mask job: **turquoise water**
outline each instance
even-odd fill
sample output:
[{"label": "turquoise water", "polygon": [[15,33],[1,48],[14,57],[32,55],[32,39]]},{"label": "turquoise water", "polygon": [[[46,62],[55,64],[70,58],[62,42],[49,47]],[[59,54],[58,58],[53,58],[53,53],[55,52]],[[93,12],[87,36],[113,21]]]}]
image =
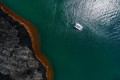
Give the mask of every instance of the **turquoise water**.
[{"label": "turquoise water", "polygon": [[[50,61],[53,67],[55,76],[54,75],[54,80],[120,80],[120,48],[119,44],[120,44],[119,40],[120,28],[119,30],[120,24],[120,8],[119,1],[107,0],[95,0],[97,1],[91,0],[92,1],[86,0],[86,2],[83,0],[2,0],[2,2],[8,6],[8,7],[21,16],[35,25],[40,34],[41,40],[42,46],[41,44],[42,51],[47,57]],[[81,31],[78,30],[74,28],[76,22],[83,26],[83,30]]]}]

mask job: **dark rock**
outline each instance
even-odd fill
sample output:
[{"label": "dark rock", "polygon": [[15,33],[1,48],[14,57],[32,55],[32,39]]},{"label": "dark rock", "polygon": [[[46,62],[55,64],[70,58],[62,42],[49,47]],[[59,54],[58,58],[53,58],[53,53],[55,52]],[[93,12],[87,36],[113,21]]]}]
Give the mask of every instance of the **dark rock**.
[{"label": "dark rock", "polygon": [[19,24],[19,22],[15,21],[6,13],[1,10],[3,9],[0,9],[0,80],[47,80],[46,75],[46,69],[42,64],[42,63],[37,60],[35,56],[35,54],[32,48],[31,38],[30,37],[27,31],[23,25]]}]

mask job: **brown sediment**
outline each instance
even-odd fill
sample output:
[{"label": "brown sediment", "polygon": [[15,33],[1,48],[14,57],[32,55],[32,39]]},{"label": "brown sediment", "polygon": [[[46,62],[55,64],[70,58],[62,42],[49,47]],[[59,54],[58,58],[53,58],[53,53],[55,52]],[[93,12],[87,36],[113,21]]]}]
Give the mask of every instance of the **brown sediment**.
[{"label": "brown sediment", "polygon": [[53,80],[53,70],[51,65],[49,61],[43,54],[40,50],[40,39],[37,31],[33,24],[32,24],[23,18],[19,16],[8,8],[2,3],[0,1],[0,5],[1,9],[7,13],[8,13],[8,15],[14,19],[14,20],[19,22],[20,24],[24,25],[24,26],[27,30],[31,38],[32,44],[33,49],[38,60],[41,60],[39,61],[43,63],[42,64],[47,68],[47,71],[46,76],[48,80]]}]

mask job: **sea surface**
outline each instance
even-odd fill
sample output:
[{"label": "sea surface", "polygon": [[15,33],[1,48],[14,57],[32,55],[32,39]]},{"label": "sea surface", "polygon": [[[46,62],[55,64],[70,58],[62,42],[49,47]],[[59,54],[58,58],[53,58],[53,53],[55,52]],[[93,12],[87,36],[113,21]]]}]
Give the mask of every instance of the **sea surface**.
[{"label": "sea surface", "polygon": [[[41,49],[44,54],[49,60],[50,61],[54,71],[54,80],[120,80],[120,1],[118,0],[1,0],[2,2],[19,15],[21,16],[35,25],[39,33],[41,40]],[[83,27],[82,31],[75,28],[76,23],[78,23]]]}]

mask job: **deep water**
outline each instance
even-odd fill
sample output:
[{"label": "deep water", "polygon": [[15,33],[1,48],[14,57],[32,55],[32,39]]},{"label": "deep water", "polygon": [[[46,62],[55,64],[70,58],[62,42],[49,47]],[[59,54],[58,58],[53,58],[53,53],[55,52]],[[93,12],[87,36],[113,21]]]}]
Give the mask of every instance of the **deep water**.
[{"label": "deep water", "polygon": [[[39,32],[41,39],[41,45],[42,51],[52,64],[54,71],[54,80],[120,80],[120,1],[118,0],[2,0],[2,2],[15,12],[26,19],[27,20],[34,24]],[[76,23],[78,23],[83,26],[83,30],[81,31],[80,31],[75,28],[74,27]]]}]

